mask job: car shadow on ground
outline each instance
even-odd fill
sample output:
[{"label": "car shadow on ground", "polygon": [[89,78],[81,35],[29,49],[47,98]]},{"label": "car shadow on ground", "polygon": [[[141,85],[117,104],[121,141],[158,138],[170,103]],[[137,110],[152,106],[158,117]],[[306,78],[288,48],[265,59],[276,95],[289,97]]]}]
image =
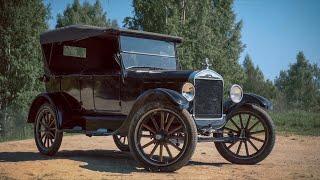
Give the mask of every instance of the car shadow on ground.
[{"label": "car shadow on ground", "polygon": [[231,165],[230,163],[218,162],[207,162],[193,161],[189,161],[188,165],[199,166],[208,166],[221,167],[227,165]]},{"label": "car shadow on ground", "polygon": [[[68,159],[76,161],[82,162],[79,167],[93,171],[104,172],[119,173],[128,174],[134,172],[149,172],[138,166],[138,165],[129,152],[125,152],[110,150],[63,150],[58,152],[55,156],[51,157],[43,155],[37,152],[0,152],[0,162],[17,162],[30,161],[45,160],[64,159]],[[229,163],[211,163],[194,161],[190,161],[188,165],[195,166],[204,165],[209,166],[220,167]]]},{"label": "car shadow on ground", "polygon": [[58,158],[67,159],[71,159],[76,161],[85,162],[79,167],[94,171],[104,172],[125,173],[138,172],[143,171],[143,169],[139,167],[129,152],[125,152],[110,150],[78,150],[66,151],[66,150],[58,153],[57,156]]},{"label": "car shadow on ground", "polygon": [[118,151],[110,150],[63,150],[58,152],[55,156],[51,156],[53,157],[43,155],[37,152],[0,152],[0,162],[14,162],[33,161],[42,160],[67,159],[82,162],[79,167],[94,171],[105,172],[123,173],[140,172],[144,170],[139,167],[135,161],[132,157],[130,153]]}]

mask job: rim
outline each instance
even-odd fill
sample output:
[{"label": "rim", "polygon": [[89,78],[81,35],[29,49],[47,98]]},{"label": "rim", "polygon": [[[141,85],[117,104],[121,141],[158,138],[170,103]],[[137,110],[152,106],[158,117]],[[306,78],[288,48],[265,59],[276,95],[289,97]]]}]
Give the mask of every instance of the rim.
[{"label": "rim", "polygon": [[223,136],[231,137],[232,138],[236,138],[237,140],[231,143],[224,143],[224,148],[228,150],[234,156],[241,158],[251,158],[258,155],[262,152],[265,147],[269,137],[267,135],[267,127],[265,123],[261,117],[251,112],[240,112],[235,114],[231,117],[223,128]]},{"label": "rim", "polygon": [[136,147],[138,152],[143,159],[149,163],[158,166],[166,166],[174,163],[182,156],[185,151],[187,147],[188,141],[188,135],[186,125],[185,123],[178,114],[170,110],[166,109],[156,109],[148,112],[139,120],[135,131],[134,138]]},{"label": "rim", "polygon": [[127,136],[116,135],[116,137],[119,143],[123,146],[128,146],[128,143]]},{"label": "rim", "polygon": [[37,140],[39,144],[40,144],[42,148],[48,149],[52,147],[55,141],[57,129],[56,126],[56,122],[54,114],[48,109],[46,108],[44,108],[39,114],[36,126],[36,130]]}]

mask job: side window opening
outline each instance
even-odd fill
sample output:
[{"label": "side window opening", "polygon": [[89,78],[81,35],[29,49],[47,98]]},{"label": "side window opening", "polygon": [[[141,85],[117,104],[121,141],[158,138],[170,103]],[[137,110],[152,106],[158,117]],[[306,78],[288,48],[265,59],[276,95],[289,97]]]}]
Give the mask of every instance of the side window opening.
[{"label": "side window opening", "polygon": [[83,59],[87,58],[86,49],[87,48],[72,46],[63,46],[63,55],[66,56],[81,58],[85,58]]},{"label": "side window opening", "polygon": [[77,41],[57,43],[48,46],[47,54],[48,53],[52,52],[52,57],[50,60],[49,68],[54,74],[59,75],[79,74],[88,75],[92,75],[94,74],[101,75],[113,73],[119,73],[121,68],[117,62],[117,59],[115,59],[115,55],[118,51],[118,46],[114,46],[117,42],[117,38],[112,36],[113,37],[93,37]]}]

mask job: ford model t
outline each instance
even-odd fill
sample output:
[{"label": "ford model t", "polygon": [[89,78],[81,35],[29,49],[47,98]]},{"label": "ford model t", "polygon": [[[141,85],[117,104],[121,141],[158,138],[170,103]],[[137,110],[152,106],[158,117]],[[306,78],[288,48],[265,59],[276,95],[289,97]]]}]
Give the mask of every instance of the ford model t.
[{"label": "ford model t", "polygon": [[57,152],[62,142],[63,132],[83,133],[89,136],[112,136],[118,148],[123,151],[130,151],[133,156],[144,168],[154,171],[175,171],[187,163],[191,157],[198,141],[213,141],[219,153],[228,161],[239,164],[255,164],[267,157],[273,148],[275,137],[274,126],[271,118],[265,111],[271,107],[271,103],[261,96],[243,93],[242,88],[235,84],[230,87],[228,100],[223,100],[224,81],[222,76],[208,67],[200,71],[181,70],[178,63],[176,47],[182,40],[178,37],[139,31],[104,28],[80,25],[75,25],[45,32],[40,37],[44,60],[44,75],[40,79],[45,83],[46,92],[37,96],[31,105],[27,121],[34,124],[34,135],[37,148],[42,154],[53,155]]}]

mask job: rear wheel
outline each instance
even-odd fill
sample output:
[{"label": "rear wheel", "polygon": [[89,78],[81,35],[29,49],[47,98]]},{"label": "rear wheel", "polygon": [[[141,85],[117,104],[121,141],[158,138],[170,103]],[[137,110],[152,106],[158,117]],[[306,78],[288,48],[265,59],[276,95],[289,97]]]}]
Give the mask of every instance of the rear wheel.
[{"label": "rear wheel", "polygon": [[129,131],[129,144],[130,150],[133,154],[134,158],[146,169],[152,171],[157,171],[170,172],[179,169],[187,163],[193,154],[196,146],[197,138],[197,133],[195,124],[186,110],[179,110],[174,106],[169,104],[153,103],[149,103],[142,107],[136,114],[136,115],[132,121]]},{"label": "rear wheel", "polygon": [[118,148],[119,149],[122,151],[128,152],[129,151],[130,151],[128,143],[128,139],[127,136],[115,135],[113,135],[113,138],[114,142]]},{"label": "rear wheel", "polygon": [[224,158],[230,162],[238,164],[255,164],[261,161],[267,157],[271,152],[273,148],[275,141],[275,130],[273,122],[270,116],[261,108],[254,105],[246,105],[227,115],[227,121],[226,125],[222,129],[223,133],[219,136],[230,137],[238,140],[230,143],[215,142],[215,145],[218,151]]},{"label": "rear wheel", "polygon": [[63,132],[58,130],[58,123],[55,108],[51,105],[47,103],[45,103],[38,110],[34,126],[34,132],[35,142],[38,149],[40,153],[51,156],[55,154],[59,149],[62,141],[63,133]]}]

